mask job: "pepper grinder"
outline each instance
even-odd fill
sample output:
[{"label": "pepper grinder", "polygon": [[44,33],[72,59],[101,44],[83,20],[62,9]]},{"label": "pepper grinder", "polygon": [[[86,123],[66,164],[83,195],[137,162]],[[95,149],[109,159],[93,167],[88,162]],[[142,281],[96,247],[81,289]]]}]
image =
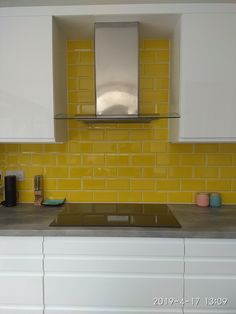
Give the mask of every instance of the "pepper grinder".
[{"label": "pepper grinder", "polygon": [[43,200],[43,176],[41,175],[36,175],[34,178],[34,194],[35,198],[34,203],[35,206],[41,206],[41,204]]}]

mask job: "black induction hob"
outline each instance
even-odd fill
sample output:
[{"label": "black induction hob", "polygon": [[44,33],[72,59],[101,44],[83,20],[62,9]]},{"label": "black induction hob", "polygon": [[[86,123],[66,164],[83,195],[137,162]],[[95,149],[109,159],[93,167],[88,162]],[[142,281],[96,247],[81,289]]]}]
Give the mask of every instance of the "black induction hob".
[{"label": "black induction hob", "polygon": [[155,227],[180,228],[181,226],[171,211],[166,204],[143,204],[105,203],[79,203],[77,204],[67,204],[50,225],[54,227],[75,226],[112,227]]}]

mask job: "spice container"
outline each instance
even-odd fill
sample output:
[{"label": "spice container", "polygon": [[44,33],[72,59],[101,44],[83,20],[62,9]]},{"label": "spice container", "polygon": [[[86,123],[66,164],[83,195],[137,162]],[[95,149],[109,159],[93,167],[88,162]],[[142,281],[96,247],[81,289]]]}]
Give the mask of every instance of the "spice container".
[{"label": "spice container", "polygon": [[223,205],[222,204],[221,194],[217,192],[213,192],[211,193],[210,194],[210,207],[215,208],[219,208]]},{"label": "spice container", "polygon": [[196,205],[200,207],[208,207],[209,205],[209,194],[205,192],[200,192],[196,194]]}]

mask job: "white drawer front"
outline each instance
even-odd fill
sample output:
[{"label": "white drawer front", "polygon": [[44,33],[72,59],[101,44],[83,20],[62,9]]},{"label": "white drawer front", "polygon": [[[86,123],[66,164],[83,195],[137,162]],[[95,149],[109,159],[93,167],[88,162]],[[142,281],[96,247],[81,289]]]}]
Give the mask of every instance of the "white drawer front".
[{"label": "white drawer front", "polygon": [[24,306],[20,307],[8,307],[0,306],[0,314],[44,314],[43,307],[44,306],[38,307],[30,307]]},{"label": "white drawer front", "polygon": [[145,308],[140,309],[140,308],[133,309],[129,309],[119,308],[121,309],[104,308],[100,309],[96,308],[90,309],[92,308],[80,308],[76,307],[72,308],[67,308],[62,309],[51,307],[46,307],[44,314],[140,314],[155,314],[153,313],[162,314],[181,314],[183,313],[181,309],[167,309],[155,310],[157,309],[152,310]]},{"label": "white drawer front", "polygon": [[0,237],[0,256],[3,255],[33,255],[42,254],[42,248],[43,238],[41,237],[17,237],[13,236],[15,237]]},{"label": "white drawer front", "polygon": [[[236,287],[236,277],[226,276],[222,277],[210,276],[193,276],[189,275],[185,277],[185,299],[191,301],[187,304],[185,304],[185,308],[192,307],[194,306],[191,303],[192,298],[196,301],[197,298],[200,298],[199,303],[196,308],[196,312],[201,309],[215,310],[215,309],[223,311],[230,310],[235,312],[232,313],[236,313],[236,299],[235,295]],[[225,305],[223,299],[228,299]]]},{"label": "white drawer front", "polygon": [[64,257],[56,256],[58,257],[45,257],[44,268],[46,272],[79,272],[81,273],[86,272],[97,273],[95,272],[106,273],[141,273],[175,274],[179,274],[183,273],[184,265],[183,258],[163,258],[148,258],[132,257],[128,258],[122,257],[115,257],[111,258],[107,257],[90,257],[77,256],[79,257],[72,256]]},{"label": "white drawer front", "polygon": [[236,275],[236,259],[232,258],[227,258],[223,259],[217,258],[186,258],[185,261],[185,273],[188,274],[200,274],[198,275],[210,274],[215,275],[213,274],[226,275]]},{"label": "white drawer front", "polygon": [[[151,309],[158,307],[153,305],[153,298],[158,297],[172,297],[178,299],[182,299],[183,283],[183,278],[180,276],[175,276],[137,275],[93,274],[87,274],[79,275],[74,273],[68,274],[54,274],[52,275],[46,274],[45,279],[45,302],[46,306],[55,306],[62,307],[66,306],[95,307],[110,307],[114,308],[118,307],[139,308],[146,307]],[[181,307],[178,305],[170,306],[170,308]]]},{"label": "white drawer front", "polygon": [[236,259],[236,240],[234,239],[186,239],[185,242],[185,256],[188,257],[222,257],[220,258],[229,257],[235,257]]},{"label": "white drawer front", "polygon": [[24,274],[18,274],[14,273],[14,274],[8,273],[10,274],[4,274],[4,276],[1,272],[0,277],[0,305],[39,305],[43,304],[43,281],[42,274],[37,275],[32,273]]},{"label": "white drawer front", "polygon": [[66,255],[105,256],[156,256],[160,257],[163,256],[167,257],[172,256],[183,256],[184,252],[183,239],[165,239],[143,238],[106,238],[90,237],[86,238],[70,237],[60,237],[54,238],[46,237],[44,244],[44,253],[49,256],[52,255]]}]

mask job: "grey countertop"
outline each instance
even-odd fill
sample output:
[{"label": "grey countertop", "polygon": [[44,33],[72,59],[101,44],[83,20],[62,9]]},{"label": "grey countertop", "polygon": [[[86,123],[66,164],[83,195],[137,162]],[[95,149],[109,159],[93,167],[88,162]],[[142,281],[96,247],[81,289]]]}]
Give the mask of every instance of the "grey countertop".
[{"label": "grey countertop", "polygon": [[[105,237],[109,236],[114,237],[158,237],[181,238],[189,237],[192,238],[236,238],[236,205],[228,205],[218,209],[206,208],[200,208],[194,205],[181,204],[175,205],[174,204],[168,205],[181,225],[181,228],[173,228],[123,227],[49,227],[49,225],[56,217],[62,207],[36,207],[31,204],[19,204],[15,207],[0,207],[0,236],[89,236],[91,237],[96,236]],[[63,206],[76,206],[76,204],[66,204]]]}]

